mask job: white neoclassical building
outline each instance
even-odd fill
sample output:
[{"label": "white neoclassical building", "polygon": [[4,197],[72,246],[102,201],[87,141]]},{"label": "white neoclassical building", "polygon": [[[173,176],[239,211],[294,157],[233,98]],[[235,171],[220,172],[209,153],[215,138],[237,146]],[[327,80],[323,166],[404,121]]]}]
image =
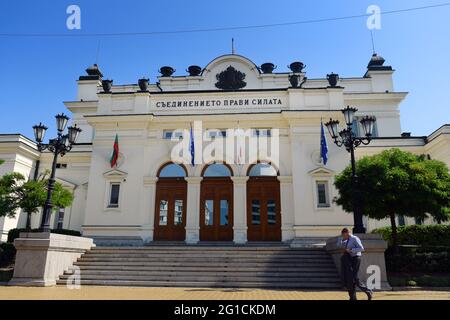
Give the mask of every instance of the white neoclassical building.
[{"label": "white neoclassical building", "polygon": [[[370,115],[377,117],[371,144],[357,148],[357,157],[376,153],[387,148],[397,147],[450,163],[450,125],[445,125],[426,137],[415,137],[401,131],[399,106],[408,93],[395,91],[392,78],[394,71],[380,56],[374,55],[360,77],[336,79],[307,79],[301,64],[293,64],[291,73],[273,73],[270,63],[259,67],[246,57],[231,54],[217,57],[203,68],[190,66],[189,74],[173,76],[171,68],[162,68],[158,82],[126,85],[114,84],[109,86],[97,66],[93,66],[77,81],[78,91],[75,100],[63,102],[73,116],[73,122],[83,130],[77,144],[70,153],[58,159],[56,179],[73,192],[75,199],[71,208],[61,208],[52,218],[53,227],[80,230],[84,235],[93,237],[97,243],[140,244],[155,241],[185,241],[192,244],[201,241],[233,241],[240,244],[249,241],[285,241],[334,235],[344,226],[351,226],[354,218],[332,202],[336,192],[332,180],[349,162],[349,153],[334,145],[328,135],[328,163],[324,165],[320,157],[320,123],[332,117],[344,121],[341,110],[346,105],[358,107],[357,116]],[[17,171],[32,179],[51,166],[51,154],[38,151],[33,141],[19,134],[1,134],[0,139],[0,156],[5,162],[0,168],[0,174]],[[249,156],[249,142],[244,142],[245,150],[233,146],[234,156],[219,157],[221,141],[232,133],[231,129],[240,129],[258,142],[257,150],[263,150],[262,142],[270,141],[267,152]],[[26,215],[20,212],[16,218],[0,218],[0,229],[4,240],[9,229],[25,226]],[[179,160],[179,146],[187,146],[191,154],[191,139],[194,143],[195,162]],[[120,154],[116,165],[111,168],[110,159],[116,134],[119,141]],[[365,221],[366,227],[370,230],[387,222]],[[32,226],[39,226],[40,215],[32,217]],[[356,120],[354,130],[361,131]]]}]

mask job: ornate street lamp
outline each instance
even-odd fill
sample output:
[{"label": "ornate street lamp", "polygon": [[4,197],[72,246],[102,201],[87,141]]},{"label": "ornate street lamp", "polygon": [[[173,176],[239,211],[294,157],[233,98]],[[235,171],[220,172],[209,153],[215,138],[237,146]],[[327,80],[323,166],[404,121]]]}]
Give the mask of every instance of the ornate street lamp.
[{"label": "ornate street lamp", "polygon": [[376,119],[372,116],[364,116],[360,121],[364,133],[364,137],[356,137],[356,134],[353,132],[352,127],[354,120],[354,116],[357,109],[349,106],[342,110],[346,124],[346,128],[340,130],[338,120],[329,119],[331,120],[325,124],[335,144],[339,147],[344,146],[351,156],[352,180],[352,184],[354,196],[353,206],[354,216],[354,224],[353,233],[365,233],[365,229],[363,223],[363,210],[360,199],[358,187],[358,178],[356,172],[356,164],[354,152],[355,148],[361,145],[368,145],[372,138],[372,133]]},{"label": "ornate street lamp", "polygon": [[41,123],[32,127],[33,129],[39,152],[40,151],[48,150],[53,153],[53,159],[51,173],[48,183],[47,198],[43,210],[43,215],[41,223],[41,230],[45,232],[50,232],[50,216],[53,205],[51,201],[51,198],[55,182],[55,175],[58,155],[64,156],[68,152],[71,150],[82,130],[75,125],[68,127],[68,134],[63,134],[68,122],[69,118],[62,113],[55,116],[57,128],[57,137],[49,140],[47,144],[43,143],[47,127]]}]

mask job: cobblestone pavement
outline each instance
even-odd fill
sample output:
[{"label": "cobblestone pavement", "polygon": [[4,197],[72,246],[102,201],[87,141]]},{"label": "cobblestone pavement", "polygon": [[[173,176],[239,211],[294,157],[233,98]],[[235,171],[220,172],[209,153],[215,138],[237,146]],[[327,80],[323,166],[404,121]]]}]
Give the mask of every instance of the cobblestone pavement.
[{"label": "cobblestone pavement", "polygon": [[[16,287],[0,286],[0,300],[21,299],[29,299],[33,300],[40,299],[50,300],[55,299],[61,299],[65,300],[74,299],[101,299],[106,300],[110,299],[169,300],[201,300],[205,299],[216,300],[233,300],[237,299],[270,300],[284,299],[289,300],[347,300],[347,294],[342,291],[322,291],[300,290],[278,290],[244,289],[178,288],[119,287],[84,286],[79,289],[69,289],[63,286],[41,288],[33,287]],[[450,291],[391,291],[389,292],[376,292],[374,296],[374,300],[430,300],[441,299],[450,300]],[[362,300],[367,299],[363,293],[358,293],[358,298]]]}]

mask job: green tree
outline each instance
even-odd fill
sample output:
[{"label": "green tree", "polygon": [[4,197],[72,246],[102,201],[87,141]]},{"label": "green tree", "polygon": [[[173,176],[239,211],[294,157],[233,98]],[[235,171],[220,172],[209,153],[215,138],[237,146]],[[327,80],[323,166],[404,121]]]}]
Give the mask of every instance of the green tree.
[{"label": "green tree", "polygon": [[20,173],[15,172],[6,174],[0,178],[0,217],[5,216],[10,217],[14,217],[18,208],[20,208],[19,198],[17,196],[17,192],[19,189],[24,178]]},{"label": "green tree", "polygon": [[[447,166],[442,162],[428,159],[422,155],[417,155],[397,149],[390,149],[376,155],[365,157],[357,161],[358,193],[364,208],[364,215],[377,220],[389,218],[391,223],[393,245],[397,247],[397,233],[396,216],[400,215],[422,219],[430,216],[439,222],[446,221],[450,218],[450,176]],[[355,194],[352,189],[351,176],[351,167],[349,166],[335,178],[335,185],[340,194],[335,198],[335,202],[343,207],[345,211],[352,212],[352,206]]]},{"label": "green tree", "polygon": [[[19,173],[14,172],[5,175],[0,178],[0,216],[15,217],[18,208],[22,209],[27,215],[27,221],[26,226],[30,229],[31,219],[31,215],[40,211],[40,209],[44,206],[47,195],[47,187],[48,181],[46,178],[46,174],[41,175],[40,179],[36,180],[25,181],[24,176]],[[62,186],[62,185],[56,181],[52,195],[52,201],[55,210],[61,207],[67,207],[71,205],[73,201],[73,194]]]}]

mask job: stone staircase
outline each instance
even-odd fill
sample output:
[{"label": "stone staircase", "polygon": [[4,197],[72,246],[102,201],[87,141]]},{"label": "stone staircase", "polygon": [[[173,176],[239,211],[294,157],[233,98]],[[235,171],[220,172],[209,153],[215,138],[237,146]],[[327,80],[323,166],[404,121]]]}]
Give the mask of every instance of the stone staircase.
[{"label": "stone staircase", "polygon": [[262,288],[340,288],[341,284],[333,261],[323,248],[306,248],[296,249],[280,246],[188,246],[184,245],[164,246],[159,245],[142,247],[96,247],[85,254],[67,271],[60,277],[57,283],[64,286],[78,268],[82,285],[128,286],[209,287]]}]

